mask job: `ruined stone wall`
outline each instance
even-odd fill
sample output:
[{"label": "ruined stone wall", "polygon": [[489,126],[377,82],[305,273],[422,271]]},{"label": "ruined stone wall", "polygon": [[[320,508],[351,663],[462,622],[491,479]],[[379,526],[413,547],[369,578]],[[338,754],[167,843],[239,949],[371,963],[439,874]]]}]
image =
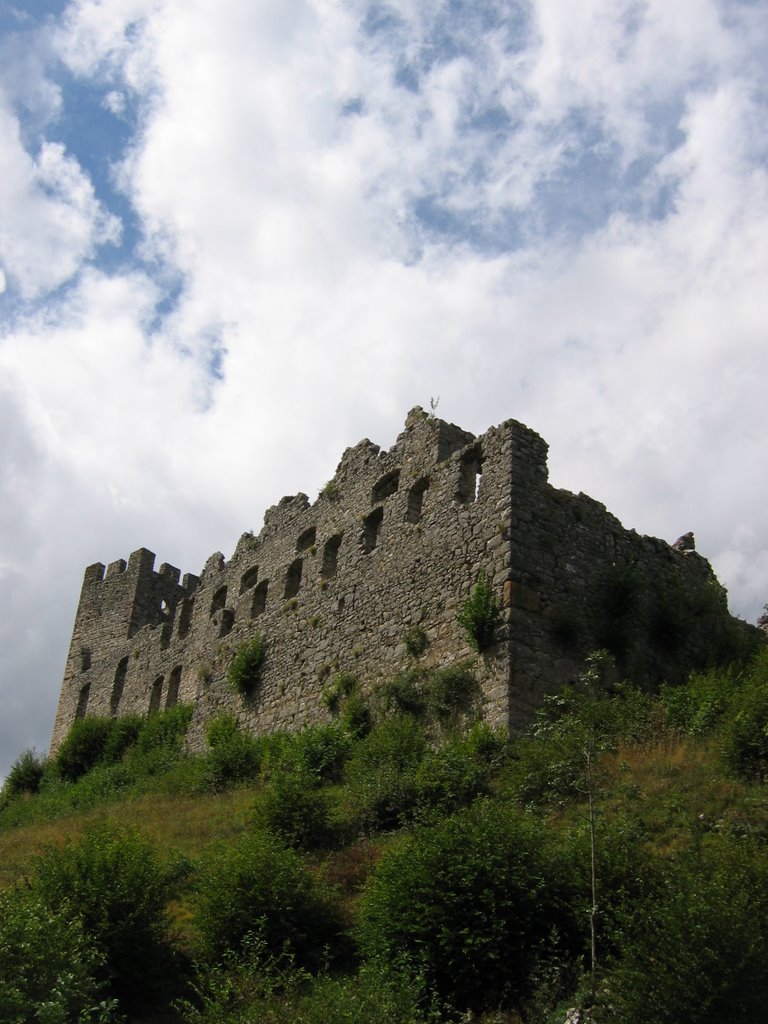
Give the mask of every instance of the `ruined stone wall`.
[{"label": "ruined stone wall", "polygon": [[[268,731],[329,719],[321,695],[328,680],[340,670],[352,671],[369,690],[409,662],[403,638],[409,627],[420,624],[430,642],[420,663],[432,667],[471,658],[482,692],[485,718],[496,725],[522,723],[545,693],[579,674],[586,654],[598,646],[611,646],[622,669],[650,682],[687,672],[709,640],[729,624],[724,594],[705,559],[627,530],[596,501],[555,489],[547,483],[546,443],[530,429],[511,419],[477,438],[416,408],[408,416],[404,431],[387,453],[366,439],[345,452],[334,476],[313,504],[301,493],[268,509],[260,535],[243,534],[229,562],[219,552],[209,558],[198,579],[163,564],[155,573],[153,553],[140,549],[127,561],[87,568],[52,739],[53,752],[77,716],[146,713],[181,701],[195,704],[190,743],[202,747],[205,721],[222,711],[233,713],[249,730]],[[483,658],[472,653],[456,616],[483,569],[505,612],[498,644]],[[231,691],[225,676],[234,653],[256,630],[265,638],[267,650],[258,692],[246,701]]]}]

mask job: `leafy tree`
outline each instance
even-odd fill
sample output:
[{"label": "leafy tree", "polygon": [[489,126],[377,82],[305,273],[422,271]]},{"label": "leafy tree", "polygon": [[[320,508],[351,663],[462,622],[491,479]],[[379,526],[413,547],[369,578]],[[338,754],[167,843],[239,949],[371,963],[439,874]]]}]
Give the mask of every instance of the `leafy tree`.
[{"label": "leafy tree", "polygon": [[29,749],[22,752],[10,768],[2,789],[2,798],[8,798],[25,794],[32,794],[37,792],[43,778],[46,766],[45,759],[37,755],[34,750]]}]

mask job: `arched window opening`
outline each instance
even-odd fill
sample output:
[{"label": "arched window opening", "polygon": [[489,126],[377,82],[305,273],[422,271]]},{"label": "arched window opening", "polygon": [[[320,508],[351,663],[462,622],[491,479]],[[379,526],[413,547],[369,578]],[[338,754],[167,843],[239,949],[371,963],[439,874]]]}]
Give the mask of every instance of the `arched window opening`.
[{"label": "arched window opening", "polygon": [[176,705],[178,701],[181,680],[182,666],[178,666],[173,669],[170,676],[168,688],[165,703],[165,708],[170,708]]},{"label": "arched window opening", "polygon": [[362,550],[366,553],[370,553],[377,545],[379,539],[383,518],[383,508],[379,507],[371,512],[364,521],[361,539],[361,544]]},{"label": "arched window opening", "polygon": [[301,558],[297,558],[290,565],[286,573],[284,592],[284,598],[289,599],[295,597],[299,592],[301,584],[303,561]]},{"label": "arched window opening", "polygon": [[242,575],[240,586],[240,594],[242,594],[256,585],[258,578],[258,566],[254,566]]},{"label": "arched window opening", "polygon": [[471,504],[477,500],[480,493],[483,460],[480,448],[474,447],[462,455],[459,468],[459,476],[456,500],[463,504]]},{"label": "arched window opening", "polygon": [[410,489],[408,493],[406,516],[406,521],[414,524],[419,522],[422,516],[423,502],[425,493],[429,486],[429,479],[425,477],[417,481]]},{"label": "arched window opening", "polygon": [[148,711],[152,713],[159,711],[161,705],[163,684],[164,680],[164,676],[158,676],[155,680],[152,686]]},{"label": "arched window opening", "polygon": [[398,491],[400,470],[398,469],[389,472],[379,479],[372,489],[371,499],[373,504],[377,504]]},{"label": "arched window opening", "polygon": [[81,687],[79,692],[77,705],[75,715],[76,720],[84,718],[87,712],[90,689],[90,682]]},{"label": "arched window opening", "polygon": [[125,682],[127,676],[129,657],[124,657],[119,661],[115,674],[110,701],[110,712],[112,716],[116,716],[118,712],[123,693]]},{"label": "arched window opening", "polygon": [[298,538],[296,548],[297,552],[307,551],[315,545],[316,537],[316,529],[314,526],[305,530]]},{"label": "arched window opening", "polygon": [[187,598],[182,601],[178,624],[178,637],[182,638],[186,637],[190,630],[194,605],[194,598]]},{"label": "arched window opening", "polygon": [[255,587],[250,615],[254,618],[264,613],[266,607],[268,587],[269,580],[264,580]]},{"label": "arched window opening", "polygon": [[323,560],[320,575],[323,580],[328,580],[335,576],[337,571],[338,555],[342,538],[342,534],[337,534],[330,538],[326,543],[323,550]]},{"label": "arched window opening", "polygon": [[227,590],[227,586],[222,586],[214,594],[211,602],[210,611],[210,615],[213,616],[218,611],[223,610],[226,604]]}]

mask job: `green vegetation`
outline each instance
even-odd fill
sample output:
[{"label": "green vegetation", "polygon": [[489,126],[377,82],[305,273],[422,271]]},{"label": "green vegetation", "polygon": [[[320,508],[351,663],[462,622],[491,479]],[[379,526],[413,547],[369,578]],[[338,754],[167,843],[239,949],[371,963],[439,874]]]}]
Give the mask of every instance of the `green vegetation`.
[{"label": "green vegetation", "polygon": [[502,621],[501,610],[488,582],[485,572],[481,570],[475,586],[463,605],[458,617],[458,621],[466,631],[467,639],[471,647],[480,653],[486,652],[496,641],[498,629]]},{"label": "green vegetation", "polygon": [[[627,682],[605,689],[607,655],[592,654],[575,684],[545,701],[528,732],[510,739],[477,722],[475,683],[468,664],[432,672],[416,665],[370,694],[353,676],[338,674],[325,690],[332,723],[258,738],[245,734],[232,715],[208,723],[206,752],[193,757],[182,750],[190,709],[177,707],[144,719],[81,720],[51,763],[22,754],[0,797],[0,1020],[12,1022],[135,1024],[439,1024],[562,1024],[572,1007],[594,1024],[734,1024],[762,1019],[768,983],[768,650],[743,667],[694,673],[686,684],[649,694]],[[365,709],[365,728],[350,726],[355,707]]]},{"label": "green vegetation", "polygon": [[409,656],[416,659],[424,652],[429,644],[429,640],[425,631],[420,625],[417,624],[410,627],[405,633],[403,639],[404,645]]},{"label": "green vegetation", "polygon": [[228,672],[228,680],[233,690],[245,699],[254,695],[259,683],[262,664],[264,659],[266,646],[263,636],[258,632],[240,646],[232,659]]}]

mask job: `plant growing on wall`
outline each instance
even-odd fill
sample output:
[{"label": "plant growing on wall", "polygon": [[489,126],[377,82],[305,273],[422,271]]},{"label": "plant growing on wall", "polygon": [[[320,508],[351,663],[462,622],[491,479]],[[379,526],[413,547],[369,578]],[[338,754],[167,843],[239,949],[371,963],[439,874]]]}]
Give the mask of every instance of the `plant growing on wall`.
[{"label": "plant growing on wall", "polygon": [[459,624],[465,629],[470,646],[480,653],[484,652],[494,643],[496,632],[502,621],[501,610],[489,584],[484,570],[481,570],[474,588],[464,603],[458,617]]},{"label": "plant growing on wall", "polygon": [[265,642],[262,634],[256,633],[252,638],[242,644],[235,653],[228,671],[228,680],[232,688],[243,697],[251,696],[258,685],[265,652]]},{"label": "plant growing on wall", "polygon": [[409,656],[413,658],[418,658],[427,648],[429,641],[425,631],[421,625],[414,625],[408,628],[403,637],[404,645]]}]

